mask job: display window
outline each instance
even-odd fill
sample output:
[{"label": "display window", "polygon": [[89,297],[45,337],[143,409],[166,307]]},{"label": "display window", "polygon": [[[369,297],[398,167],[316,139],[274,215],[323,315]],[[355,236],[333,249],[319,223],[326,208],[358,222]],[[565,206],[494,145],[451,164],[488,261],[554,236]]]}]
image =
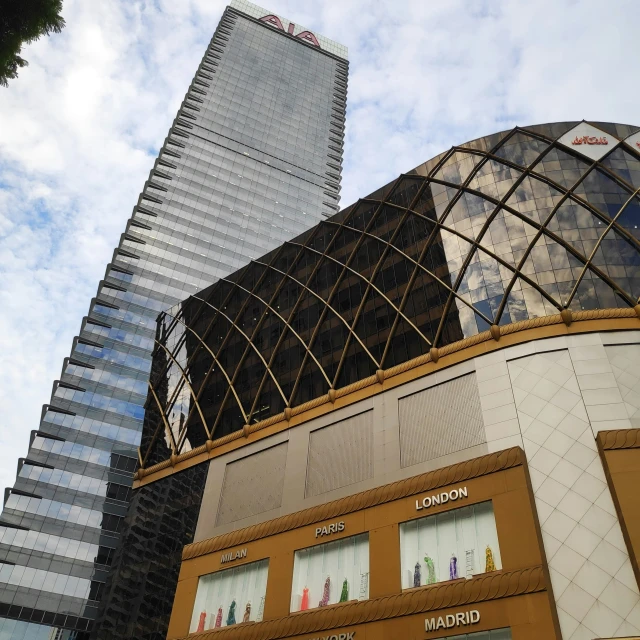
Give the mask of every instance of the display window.
[{"label": "display window", "polygon": [[352,600],[363,600],[368,598],[369,590],[369,543],[368,534],[361,534],[296,551],[294,557],[294,570],[290,611],[295,612]]},{"label": "display window", "polygon": [[482,503],[451,510],[400,524],[402,588],[407,589],[462,578],[469,578],[475,575],[502,569],[501,560],[492,502],[488,501]]},{"label": "display window", "polygon": [[203,576],[199,579],[193,615],[190,628],[190,633],[227,626],[239,623],[262,620],[263,614],[269,561],[265,559]]},{"label": "display window", "polygon": [[484,631],[446,637],[438,640],[512,640],[511,629],[509,628],[503,628],[501,629]]}]

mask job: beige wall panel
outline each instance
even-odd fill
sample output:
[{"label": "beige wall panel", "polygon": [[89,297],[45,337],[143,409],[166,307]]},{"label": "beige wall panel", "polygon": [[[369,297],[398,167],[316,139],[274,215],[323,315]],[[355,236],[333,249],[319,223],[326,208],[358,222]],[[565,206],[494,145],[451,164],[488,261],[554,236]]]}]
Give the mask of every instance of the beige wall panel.
[{"label": "beige wall panel", "polygon": [[315,496],[374,477],[373,476],[373,411],[368,411],[310,433],[305,497]]},{"label": "beige wall panel", "polygon": [[239,520],[280,507],[282,498],[288,443],[285,442],[260,452],[233,462],[226,466],[223,486],[215,524],[220,525]]},{"label": "beige wall panel", "polygon": [[[605,345],[605,350],[620,396],[619,401],[625,404],[623,410],[626,415],[622,415],[620,428],[640,428],[640,345],[636,344]],[[624,424],[623,420],[628,420],[628,425]]]},{"label": "beige wall panel", "polygon": [[475,374],[469,374],[431,388],[400,399],[399,403],[401,466],[407,467],[481,444],[486,442],[485,430]]},{"label": "beige wall panel", "polygon": [[585,638],[626,637],[637,633],[635,609],[640,606],[640,597],[594,438],[598,431],[612,428],[621,414],[622,402],[600,333],[542,340],[534,344],[535,353],[512,358],[512,349],[503,352],[511,382],[511,388],[528,463],[563,640],[579,640]]}]

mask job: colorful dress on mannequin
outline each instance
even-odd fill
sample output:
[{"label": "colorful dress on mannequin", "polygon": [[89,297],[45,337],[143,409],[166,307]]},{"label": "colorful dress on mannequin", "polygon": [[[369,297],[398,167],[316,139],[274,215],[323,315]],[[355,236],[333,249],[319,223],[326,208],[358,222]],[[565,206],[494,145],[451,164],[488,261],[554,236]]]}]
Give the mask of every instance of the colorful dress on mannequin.
[{"label": "colorful dress on mannequin", "polygon": [[427,569],[427,575],[426,584],[428,585],[437,583],[436,582],[435,567],[432,559],[427,555],[424,559]]},{"label": "colorful dress on mannequin", "polygon": [[199,620],[197,630],[197,632],[203,631],[205,630],[206,612],[207,611],[203,611],[200,613]]},{"label": "colorful dress on mannequin", "polygon": [[309,591],[308,587],[304,586],[303,590],[300,608],[301,611],[308,610],[309,606]]},{"label": "colorful dress on mannequin", "polygon": [[419,563],[416,563],[414,568],[413,585],[414,587],[418,587],[421,586],[421,568]]},{"label": "colorful dress on mannequin", "polygon": [[227,618],[226,623],[227,626],[231,625],[236,624],[235,614],[236,602],[237,601],[233,600],[230,606],[230,607]]},{"label": "colorful dress on mannequin", "polygon": [[326,579],[324,585],[323,596],[319,603],[319,607],[327,606],[329,602],[330,594],[330,578],[328,575]]},{"label": "colorful dress on mannequin", "polygon": [[215,628],[218,628],[222,626],[223,611],[222,607],[219,607],[216,617],[215,624]]},{"label": "colorful dress on mannequin", "polygon": [[251,606],[250,602],[247,602],[244,613],[242,622],[249,622],[250,620],[251,610]]},{"label": "colorful dress on mannequin", "polygon": [[494,560],[492,551],[489,545],[487,545],[486,550],[486,561],[485,572],[489,572],[496,571],[496,568]]},{"label": "colorful dress on mannequin", "polygon": [[345,578],[343,582],[341,595],[340,598],[339,602],[347,602],[349,598],[348,591],[348,582],[346,578]]},{"label": "colorful dress on mannequin", "polygon": [[457,558],[456,558],[455,554],[452,554],[450,561],[450,565],[449,569],[450,575],[450,579],[453,580],[458,578]]}]

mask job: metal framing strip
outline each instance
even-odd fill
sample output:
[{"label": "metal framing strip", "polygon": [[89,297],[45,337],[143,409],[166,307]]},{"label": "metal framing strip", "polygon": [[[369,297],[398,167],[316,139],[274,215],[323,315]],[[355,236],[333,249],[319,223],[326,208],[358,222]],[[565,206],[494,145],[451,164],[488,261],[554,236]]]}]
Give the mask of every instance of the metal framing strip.
[{"label": "metal framing strip", "polygon": [[[274,260],[268,263],[263,263],[257,260],[251,262],[265,267],[265,274],[272,271],[281,275],[272,295],[269,302],[271,308],[288,280],[289,278],[299,286],[304,289],[304,285],[292,279],[290,275],[296,265],[297,266],[305,251],[301,249],[297,251],[294,258],[285,273],[277,269],[273,266]],[[270,371],[274,360],[279,352],[279,348],[289,328],[289,322],[283,319],[284,327],[275,344],[267,365]],[[258,386],[256,393],[249,412],[248,425],[253,417],[256,405],[268,378],[266,370]],[[293,317],[296,311],[298,305],[303,297],[299,295],[288,315],[289,319]],[[309,234],[308,242],[317,236],[321,227],[317,225],[313,232]],[[316,271],[320,260],[314,265],[312,272],[307,281],[311,278]],[[289,408],[290,396],[285,402],[285,406]],[[260,327],[264,318],[264,316],[260,322]],[[285,244],[282,246],[290,246]]]},{"label": "metal framing strip", "polygon": [[150,382],[149,384],[149,388],[158,407],[162,420],[162,425],[158,425],[156,429],[149,445],[142,459],[142,468],[153,448],[153,445],[158,436],[161,427],[163,425],[170,438],[174,455],[177,451],[176,442],[171,429],[167,421],[161,404],[158,398],[154,388]]},{"label": "metal framing strip", "polygon": [[[195,393],[188,378],[184,370],[180,365],[173,357],[169,350],[163,345],[160,342],[156,341],[159,346],[164,349],[167,354],[180,370],[182,376],[184,380],[184,384],[188,386],[189,390],[199,414],[208,439],[212,438],[211,436]],[[178,451],[180,451],[184,439],[180,433],[180,438],[178,441]],[[186,434],[186,421],[185,419],[184,427],[184,431]]]},{"label": "metal framing strip", "polygon": [[[289,402],[279,384],[275,379],[271,370],[271,363],[273,359],[278,352],[278,348],[283,337],[286,333],[287,323],[285,323],[285,330],[281,334],[272,355],[270,362],[266,365],[264,373],[258,388],[259,390],[255,397],[245,424],[249,424],[255,407],[256,402],[268,377],[272,378],[286,406],[289,406]],[[254,289],[258,286],[271,270],[278,271],[272,266],[289,245],[287,243],[283,243],[280,248],[273,256],[269,264],[259,263],[253,260],[250,264],[260,264],[267,267],[262,273],[261,276],[255,284]],[[216,420],[212,429],[214,432],[221,418],[224,409],[228,400],[229,391],[227,390],[218,410]],[[234,380],[244,363],[247,355],[249,346],[248,344],[238,362],[234,374]],[[276,299],[285,283],[285,278],[281,278],[271,297],[270,304]],[[303,252],[298,249],[287,271],[287,276],[298,263]],[[319,232],[322,226],[318,225],[309,232],[307,241],[311,241]],[[259,330],[265,318],[264,313],[258,325],[253,331],[252,336]],[[295,310],[295,306],[289,315],[291,317]],[[225,344],[230,335],[230,332],[225,339]],[[298,296],[297,304],[301,297]]]},{"label": "metal framing strip", "polygon": [[[360,233],[349,256],[344,264],[334,259],[333,261],[342,266],[342,270],[336,280],[326,300],[313,292],[325,305],[321,313],[310,341],[310,349],[314,345],[329,308],[342,319],[351,335],[353,334],[351,327],[331,305],[334,296],[338,290],[348,267],[357,254],[364,240],[364,236]],[[381,201],[370,201],[366,200],[358,200],[357,205],[352,207],[347,216],[342,220],[341,227],[355,233],[359,233],[359,229],[346,225],[347,220],[351,220],[363,207],[362,203],[368,204],[375,209],[365,226],[365,230],[369,229],[374,223],[383,205]],[[306,363],[306,357],[302,362],[291,393],[291,401],[293,402],[302,378]],[[358,341],[378,369],[379,364],[361,339],[355,334]],[[333,235],[332,243],[340,236],[337,230]],[[334,381],[330,383],[330,389],[334,389],[335,379],[334,375]],[[328,257],[326,248],[322,258]],[[317,265],[322,263],[321,259]]]},{"label": "metal framing strip", "polygon": [[[215,365],[217,365],[222,374],[226,380],[229,388],[234,396],[243,416],[247,415],[233,385],[226,371],[213,352],[206,343],[200,338],[196,332],[180,320],[177,321],[181,322],[189,331],[193,333],[200,342],[202,346],[211,356]],[[204,391],[210,375],[213,371],[215,367],[211,366],[207,372],[197,393],[196,401],[199,401],[201,395]],[[185,421],[185,429],[188,423],[194,408],[192,406]],[[213,430],[208,428],[205,421],[205,429],[207,429],[208,434],[213,435]]]},{"label": "metal framing strip", "polygon": [[616,221],[626,208],[640,193],[640,188],[638,188],[628,199],[611,220],[609,224],[596,243],[575,284],[570,294],[565,307],[568,307],[577,291],[578,287],[582,280],[594,257],[601,244],[611,229],[618,231],[614,226]]}]

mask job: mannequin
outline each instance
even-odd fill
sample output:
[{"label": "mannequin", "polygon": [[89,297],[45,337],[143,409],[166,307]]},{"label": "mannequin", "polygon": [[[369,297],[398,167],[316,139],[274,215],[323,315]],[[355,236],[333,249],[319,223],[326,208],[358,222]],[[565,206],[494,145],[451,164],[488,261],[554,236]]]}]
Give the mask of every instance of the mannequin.
[{"label": "mannequin", "polygon": [[227,618],[226,623],[227,626],[231,625],[236,624],[235,613],[236,602],[235,599],[231,603]]},{"label": "mannequin", "polygon": [[457,557],[455,556],[455,552],[453,552],[451,556],[449,570],[450,575],[450,579],[453,580],[458,578]]},{"label": "mannequin", "polygon": [[203,611],[200,613],[199,620],[197,630],[197,632],[203,631],[205,630],[206,612],[207,611]]},{"label": "mannequin", "polygon": [[330,578],[328,575],[326,579],[324,585],[323,596],[319,603],[319,607],[327,606],[329,602],[330,594]]},{"label": "mannequin", "polygon": [[309,606],[309,591],[308,587],[304,586],[303,590],[300,608],[301,611],[308,610]]},{"label": "mannequin", "polygon": [[436,582],[435,567],[433,561],[427,554],[424,559],[427,569],[427,575],[426,584],[428,585],[435,584]]},{"label": "mannequin", "polygon": [[489,572],[496,571],[496,568],[494,560],[492,551],[489,545],[487,545],[485,554],[486,560],[485,572]]},{"label": "mannequin", "polygon": [[347,602],[349,598],[348,593],[348,582],[346,577],[343,582],[341,594],[339,602]]}]

